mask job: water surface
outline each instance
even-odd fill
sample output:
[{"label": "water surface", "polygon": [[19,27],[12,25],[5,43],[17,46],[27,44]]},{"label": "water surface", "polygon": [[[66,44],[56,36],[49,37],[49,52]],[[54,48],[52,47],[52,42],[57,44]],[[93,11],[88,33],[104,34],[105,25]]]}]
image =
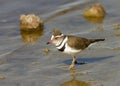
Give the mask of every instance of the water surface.
[{"label": "water surface", "polygon": [[[1,0],[0,3],[0,77],[5,76],[4,80],[0,79],[1,86],[70,86],[68,85],[64,85],[65,82],[69,83],[70,80],[72,80],[72,76],[70,75],[70,71],[65,67],[70,65],[65,62],[69,62],[72,58],[72,57],[61,53],[57,51],[55,47],[51,45],[49,46],[45,44],[49,39],[51,35],[52,28],[57,28],[66,34],[71,34],[85,37],[90,38],[105,38],[106,40],[105,42],[101,42],[95,45],[90,47],[83,52],[77,56],[79,60],[84,60],[90,63],[83,65],[76,65],[76,72],[85,72],[85,75],[77,76],[77,79],[73,79],[74,82],[79,82],[88,83],[91,79],[97,82],[97,84],[93,84],[93,86],[100,86],[102,82],[103,86],[117,86],[120,84],[119,82],[120,76],[118,72],[119,70],[120,62],[119,58],[120,54],[119,55],[119,50],[114,50],[112,49],[120,46],[120,38],[114,35],[120,31],[118,30],[113,30],[115,24],[120,24],[120,10],[119,12],[120,4],[120,0],[103,0],[105,1],[97,0],[46,0],[22,0],[18,1],[14,0]],[[39,33],[25,33],[21,32],[19,22],[19,18],[21,14],[28,14],[33,13],[39,16],[44,22],[44,30]],[[105,7],[107,14],[102,24],[95,24],[90,22],[83,18],[82,14],[83,10],[96,2],[100,3]],[[50,53],[48,54],[44,53],[45,48],[50,48]],[[97,30],[97,25],[104,29],[103,31]],[[35,41],[31,45],[31,41]],[[28,37],[32,38],[30,40],[26,40],[30,38]],[[83,58],[85,59],[80,59],[80,57]],[[89,86],[88,84],[84,86]]]}]

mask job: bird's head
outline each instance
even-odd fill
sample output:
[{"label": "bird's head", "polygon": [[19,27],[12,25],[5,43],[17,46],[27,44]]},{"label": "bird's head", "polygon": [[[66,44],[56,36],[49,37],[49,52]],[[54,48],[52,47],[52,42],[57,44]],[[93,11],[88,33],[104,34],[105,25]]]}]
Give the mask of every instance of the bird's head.
[{"label": "bird's head", "polygon": [[64,37],[65,36],[61,33],[62,32],[56,29],[55,30],[54,28],[53,33],[50,40],[46,43],[48,44],[52,44],[51,43],[57,46],[61,43]]}]

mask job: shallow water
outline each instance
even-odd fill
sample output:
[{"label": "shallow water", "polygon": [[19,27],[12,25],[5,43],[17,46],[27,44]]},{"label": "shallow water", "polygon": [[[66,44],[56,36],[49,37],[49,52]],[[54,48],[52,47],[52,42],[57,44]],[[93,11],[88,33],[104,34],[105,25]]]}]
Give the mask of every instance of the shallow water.
[{"label": "shallow water", "polygon": [[[120,0],[102,0],[104,1],[98,0],[73,0],[75,1],[67,0],[46,0],[48,1],[42,0],[22,0],[18,1],[14,0],[1,0],[0,2],[0,82],[1,86],[69,86],[69,81],[71,81],[72,77],[70,72],[66,67],[68,67],[70,63],[72,58],[57,51],[54,46],[50,45],[49,47],[46,43],[50,38],[52,29],[56,28],[60,29],[63,33],[68,34],[72,34],[89,38],[105,38],[106,40],[105,42],[101,42],[94,45],[90,47],[77,56],[78,57],[78,61],[82,60],[83,61],[87,61],[88,63],[84,65],[76,65],[76,72],[85,72],[85,75],[75,77],[77,78],[72,81],[78,83],[86,83],[85,86],[89,86],[88,84],[91,80],[97,82],[91,86],[99,86],[103,83],[103,86],[119,86],[119,73],[116,71],[120,71],[119,67],[120,65],[119,59],[120,53],[119,55],[119,50],[113,50],[113,48],[120,47],[120,38],[114,35],[120,31],[120,30],[113,30],[115,24],[120,24],[120,10],[119,12],[120,4]],[[20,29],[19,20],[20,14],[27,14],[29,13],[33,13],[39,16],[45,23],[44,30],[39,33],[23,33]],[[106,8],[107,14],[102,24],[95,24],[90,22],[83,18],[82,14],[83,10],[96,2],[100,3]],[[49,55],[44,52],[45,48],[49,48],[50,50]],[[98,27],[105,29],[102,31],[99,30]],[[73,86],[80,86],[79,84],[77,85],[73,83]],[[68,85],[63,85],[66,81]],[[1,78],[2,76],[6,77],[3,79]]]}]

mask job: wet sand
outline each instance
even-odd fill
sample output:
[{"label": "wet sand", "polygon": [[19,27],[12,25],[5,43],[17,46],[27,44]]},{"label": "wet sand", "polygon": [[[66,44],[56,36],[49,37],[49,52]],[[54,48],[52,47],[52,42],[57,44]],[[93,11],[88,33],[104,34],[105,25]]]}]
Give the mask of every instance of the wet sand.
[{"label": "wet sand", "polygon": [[[0,85],[3,86],[71,86],[69,85],[76,86],[119,86],[120,82],[120,73],[119,75],[120,69],[119,70],[120,62],[120,36],[115,34],[120,34],[120,29],[114,29],[116,25],[120,23],[120,11],[119,13],[120,4],[119,6],[120,0],[103,0],[105,1],[97,0],[84,0],[80,1],[74,0],[75,1],[67,0],[51,0],[46,1],[44,0],[39,0],[35,1],[29,0],[23,0],[17,1],[13,0],[9,1],[5,0],[2,0],[0,4],[0,61]],[[71,56],[64,54],[60,52],[52,45],[46,45],[46,43],[51,36],[51,32],[53,28],[57,28],[65,34],[70,34],[84,37],[89,38],[105,38],[106,40],[89,47],[78,55],[77,58],[78,61],[84,61],[87,63],[83,65],[76,65],[74,71],[69,71],[68,68],[72,60]],[[45,23],[44,27],[44,31],[41,31],[40,34],[36,33],[32,33],[28,34],[28,33],[21,32],[19,22],[19,18],[21,14],[26,14],[29,13],[34,13],[43,19]],[[88,7],[92,4],[97,2],[101,3],[105,7],[107,14],[103,22],[104,23],[99,24],[93,23],[87,20],[81,15],[84,9]],[[50,52],[46,54],[45,50],[46,48],[50,49]],[[33,42],[29,41],[29,37]]]}]

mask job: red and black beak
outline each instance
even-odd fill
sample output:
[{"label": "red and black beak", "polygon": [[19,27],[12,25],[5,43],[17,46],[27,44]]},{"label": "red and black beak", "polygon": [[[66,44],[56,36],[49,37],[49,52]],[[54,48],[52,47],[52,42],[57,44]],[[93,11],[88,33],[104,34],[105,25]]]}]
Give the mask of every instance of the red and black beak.
[{"label": "red and black beak", "polygon": [[51,44],[52,40],[50,40],[45,44]]},{"label": "red and black beak", "polygon": [[52,36],[51,39],[45,44],[51,44],[53,41],[54,40],[58,38],[59,37],[56,37]]},{"label": "red and black beak", "polygon": [[46,44],[50,44],[49,40]]}]

